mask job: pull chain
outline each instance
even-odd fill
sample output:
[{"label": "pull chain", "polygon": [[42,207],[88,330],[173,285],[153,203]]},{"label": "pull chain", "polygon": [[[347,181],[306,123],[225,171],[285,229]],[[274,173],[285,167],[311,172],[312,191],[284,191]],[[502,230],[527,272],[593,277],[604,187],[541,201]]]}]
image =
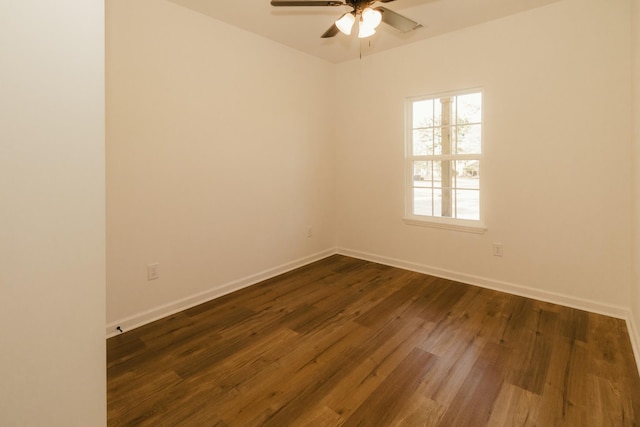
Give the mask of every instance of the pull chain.
[{"label": "pull chain", "polygon": [[[359,59],[362,60],[362,42],[360,42],[359,45]],[[368,43],[368,47],[370,51],[371,48],[371,41],[369,38]]]}]

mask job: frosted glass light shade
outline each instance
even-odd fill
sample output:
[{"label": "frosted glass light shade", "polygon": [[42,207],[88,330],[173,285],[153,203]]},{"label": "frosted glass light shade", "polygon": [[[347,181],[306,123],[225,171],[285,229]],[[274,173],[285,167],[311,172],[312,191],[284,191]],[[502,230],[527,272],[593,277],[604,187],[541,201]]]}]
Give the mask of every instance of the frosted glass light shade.
[{"label": "frosted glass light shade", "polygon": [[353,14],[349,12],[345,14],[339,19],[335,23],[335,24],[341,32],[347,35],[350,35],[353,26],[355,22],[355,18]]},{"label": "frosted glass light shade", "polygon": [[362,14],[362,20],[366,26],[373,29],[377,28],[380,24],[382,19],[382,13],[377,10],[370,8],[365,8]]},{"label": "frosted glass light shade", "polygon": [[366,23],[361,20],[359,24],[359,32],[358,37],[361,38],[365,38],[371,36],[376,33],[375,28],[374,28],[370,26],[366,25]]}]

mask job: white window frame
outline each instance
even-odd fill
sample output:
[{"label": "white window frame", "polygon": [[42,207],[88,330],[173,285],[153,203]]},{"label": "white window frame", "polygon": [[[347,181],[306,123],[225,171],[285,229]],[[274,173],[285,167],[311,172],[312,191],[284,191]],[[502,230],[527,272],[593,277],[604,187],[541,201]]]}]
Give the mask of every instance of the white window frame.
[{"label": "white window frame", "polygon": [[[483,178],[479,183],[479,219],[476,220],[414,214],[414,161],[424,160],[429,161],[458,160],[478,160],[481,176],[484,175],[483,169],[484,143],[484,93],[481,87],[465,90],[439,93],[407,98],[405,102],[405,186],[404,195],[405,207],[403,220],[405,224],[438,228],[482,234],[488,229],[484,224],[482,188]],[[413,106],[415,102],[463,95],[472,93],[481,93],[482,97],[481,126],[481,145],[480,154],[413,155]]]}]

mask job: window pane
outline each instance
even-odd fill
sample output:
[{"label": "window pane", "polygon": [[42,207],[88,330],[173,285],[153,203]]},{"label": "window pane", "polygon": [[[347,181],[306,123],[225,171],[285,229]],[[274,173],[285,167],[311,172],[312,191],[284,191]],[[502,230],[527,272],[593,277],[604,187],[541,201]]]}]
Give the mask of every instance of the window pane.
[{"label": "window pane", "polygon": [[453,134],[456,141],[456,154],[481,154],[481,124],[476,124],[474,125],[465,125],[457,126]]},{"label": "window pane", "polygon": [[435,98],[434,103],[433,125],[434,126],[441,126],[442,122],[442,106],[440,100],[441,99],[436,99]]},{"label": "window pane", "polygon": [[433,128],[427,129],[419,129],[413,131],[413,155],[429,155],[433,154],[433,147],[434,143],[433,136]]},{"label": "window pane", "polygon": [[433,100],[427,100],[423,101],[417,101],[412,104],[413,116],[412,128],[421,128],[434,126],[433,125],[434,104]]},{"label": "window pane", "polygon": [[440,161],[434,161],[429,163],[431,163],[431,177],[434,181],[434,186],[439,187],[441,186],[441,175],[442,177],[441,170],[442,170]]},{"label": "window pane", "polygon": [[[471,220],[479,220],[480,179],[479,175],[480,159],[482,152],[482,93],[459,95],[447,95],[430,99],[411,102],[409,109],[412,114],[410,126],[408,130],[410,138],[406,152],[412,166],[408,173],[412,174],[409,178],[410,186],[406,197],[412,197],[413,215],[456,218]],[[418,160],[419,156],[430,156],[430,160]]]},{"label": "window pane", "polygon": [[438,188],[437,188],[433,190],[433,216],[442,216],[442,190]]},{"label": "window pane", "polygon": [[464,160],[462,161],[456,161],[456,188],[473,189],[479,189],[479,160]]},{"label": "window pane", "polygon": [[433,146],[433,152],[429,154],[440,155],[442,154],[442,128],[439,127],[434,129]]},{"label": "window pane", "polygon": [[434,178],[437,182],[434,182],[434,187],[446,188],[450,188],[454,187],[456,174],[454,167],[456,162],[447,160],[448,161],[436,161],[432,162],[434,166]]},{"label": "window pane", "polygon": [[481,122],[482,93],[474,93],[472,94],[461,95],[457,96],[456,124],[479,123]]},{"label": "window pane", "polygon": [[458,189],[456,192],[456,217],[462,219],[479,220],[480,216],[479,209],[479,190],[462,190]]},{"label": "window pane", "polygon": [[431,180],[432,171],[432,167],[431,162],[427,161],[413,161],[413,179],[415,187],[422,187],[431,186],[430,182],[426,182]]},{"label": "window pane", "polygon": [[426,215],[431,216],[433,215],[433,211],[432,207],[433,203],[432,194],[432,189],[428,188],[413,188],[413,215]]}]

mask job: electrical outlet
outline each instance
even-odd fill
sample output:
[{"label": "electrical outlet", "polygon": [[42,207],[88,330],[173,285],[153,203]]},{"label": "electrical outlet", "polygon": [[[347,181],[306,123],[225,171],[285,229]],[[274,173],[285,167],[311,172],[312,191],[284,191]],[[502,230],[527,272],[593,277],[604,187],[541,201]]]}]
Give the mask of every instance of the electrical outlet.
[{"label": "electrical outlet", "polygon": [[152,263],[147,265],[147,277],[148,281],[159,279],[159,263]]},{"label": "electrical outlet", "polygon": [[500,243],[493,243],[492,247],[493,249],[493,256],[499,257],[503,257],[503,245]]}]

